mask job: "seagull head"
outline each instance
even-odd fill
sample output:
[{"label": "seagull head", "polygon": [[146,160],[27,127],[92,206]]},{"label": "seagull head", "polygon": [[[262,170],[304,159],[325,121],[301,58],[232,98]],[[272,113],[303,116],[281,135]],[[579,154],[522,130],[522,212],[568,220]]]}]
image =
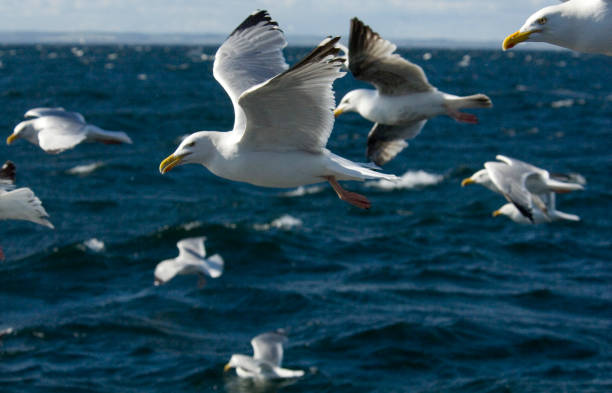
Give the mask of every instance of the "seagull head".
[{"label": "seagull head", "polygon": [[177,274],[179,273],[179,269],[176,264],[174,259],[168,259],[170,260],[165,260],[159,263],[156,267],[154,273],[154,285],[157,286],[162,285],[166,283],[170,280]]},{"label": "seagull head", "polygon": [[27,120],[21,122],[15,126],[13,132],[6,140],[7,145],[12,144],[15,140],[20,139],[26,139],[37,145],[38,139],[37,132],[32,123],[35,120]]},{"label": "seagull head", "polygon": [[508,217],[512,218],[515,216],[519,216],[521,215],[518,209],[511,203],[507,203],[497,210],[495,210],[492,214],[493,217],[496,217],[500,215],[508,216]]},{"label": "seagull head", "polygon": [[490,178],[486,169],[482,169],[476,172],[471,176],[462,180],[461,185],[463,187],[470,184],[482,184],[486,183],[490,181]]},{"label": "seagull head", "polygon": [[334,116],[337,117],[341,114],[345,112],[359,112],[358,107],[362,101],[362,97],[369,95],[369,91],[365,89],[357,89],[349,92],[343,97],[337,107],[334,111]]},{"label": "seagull head", "polygon": [[563,4],[546,7],[536,12],[529,17],[521,28],[516,32],[506,37],[503,42],[502,49],[507,50],[524,41],[557,43],[558,37],[563,36],[557,33],[565,24],[562,22],[565,5]]},{"label": "seagull head", "polygon": [[176,166],[191,163],[199,163],[203,165],[210,161],[216,149],[213,141],[215,132],[205,131],[200,131],[190,135],[183,140],[173,154],[169,156],[160,163],[159,170],[161,174],[164,174]]}]

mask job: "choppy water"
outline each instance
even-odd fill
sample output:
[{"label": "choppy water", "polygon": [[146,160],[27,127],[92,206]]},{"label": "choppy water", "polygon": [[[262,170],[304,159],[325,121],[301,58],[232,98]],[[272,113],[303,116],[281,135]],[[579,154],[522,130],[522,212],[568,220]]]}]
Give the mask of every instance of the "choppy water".
[{"label": "choppy water", "polygon": [[[0,161],[11,159],[18,165],[18,186],[29,186],[40,196],[57,230],[9,220],[0,225],[0,240],[8,259],[0,265],[0,331],[0,392],[171,392],[187,391],[382,392],[612,392],[612,216],[609,210],[612,199],[612,58],[559,52],[435,50],[409,50],[402,53],[423,65],[431,82],[442,90],[458,94],[487,93],[496,107],[478,111],[480,125],[462,125],[448,118],[435,118],[386,170],[404,176],[397,188],[374,183],[345,185],[370,197],[374,207],[365,213],[340,202],[328,185],[289,190],[264,189],[218,179],[199,166],[183,166],[162,177],[157,170],[160,160],[174,150],[181,135],[200,129],[230,129],[233,119],[230,102],[211,75],[213,48],[171,47],[0,46],[0,128],[6,137],[29,107],[60,106],[83,113],[89,121],[107,129],[126,130],[136,143],[129,146],[83,145],[54,157],[23,141],[0,148]],[[580,215],[582,222],[523,227],[489,214],[505,201],[481,187],[460,188],[459,182],[500,152],[558,172],[578,172],[588,180],[587,191],[559,196],[559,209]],[[249,338],[275,328],[285,328],[290,336],[284,364],[309,371],[293,384],[254,385],[221,372],[231,353],[250,353]],[[175,256],[179,238],[206,235],[209,253],[220,253],[227,263],[224,275],[199,290],[194,277],[179,277],[163,287],[153,287],[153,269],[158,261]],[[335,152],[353,160],[362,160],[369,123],[350,113],[339,118],[328,146]],[[336,81],[337,97],[359,84],[349,77]],[[292,47],[285,52],[292,63],[308,50]]]}]

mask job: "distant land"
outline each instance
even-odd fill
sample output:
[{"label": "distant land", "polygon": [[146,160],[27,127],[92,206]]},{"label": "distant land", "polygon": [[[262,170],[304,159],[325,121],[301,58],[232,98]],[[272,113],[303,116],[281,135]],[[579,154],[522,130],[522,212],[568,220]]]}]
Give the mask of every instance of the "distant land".
[{"label": "distant land", "polygon": [[[114,32],[26,32],[0,31],[0,45],[23,44],[120,44],[147,45],[218,45],[228,36],[224,34],[211,34],[159,33],[155,34],[131,32],[114,33]],[[401,39],[392,39],[390,40],[400,47],[431,48],[462,48],[485,49],[499,49],[501,45],[501,39],[497,41],[461,41],[449,39]],[[323,36],[305,35],[288,35],[287,40],[291,46],[313,46],[322,40]],[[524,49],[555,49],[555,47],[548,45],[526,45]]]}]

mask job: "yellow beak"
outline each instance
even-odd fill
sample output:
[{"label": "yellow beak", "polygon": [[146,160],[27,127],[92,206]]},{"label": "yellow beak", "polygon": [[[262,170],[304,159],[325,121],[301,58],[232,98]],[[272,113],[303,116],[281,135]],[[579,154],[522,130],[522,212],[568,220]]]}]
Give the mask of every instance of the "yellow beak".
[{"label": "yellow beak", "polygon": [[502,48],[504,51],[509,49],[522,42],[528,40],[531,34],[539,30],[533,30],[531,31],[522,32],[518,31],[510,35],[505,38],[502,44]]},{"label": "yellow beak", "polygon": [[11,134],[6,140],[7,145],[9,145],[15,141],[18,137],[16,134]]},{"label": "yellow beak", "polygon": [[338,108],[333,111],[335,112],[333,112],[335,117],[337,117],[343,113],[343,110],[339,108]]},{"label": "yellow beak", "polygon": [[466,178],[462,180],[461,185],[463,187],[467,185],[475,183],[476,182],[472,179],[470,178]]},{"label": "yellow beak", "polygon": [[169,156],[161,162],[159,166],[159,170],[161,174],[164,174],[169,171],[176,166],[181,163],[182,159],[182,157],[180,156],[176,156],[172,154]]},{"label": "yellow beak", "polygon": [[502,214],[500,210],[497,210],[493,212],[492,215],[494,217],[496,217]]},{"label": "yellow beak", "polygon": [[230,363],[227,363],[224,367],[224,372],[228,372],[231,368],[231,367]]}]

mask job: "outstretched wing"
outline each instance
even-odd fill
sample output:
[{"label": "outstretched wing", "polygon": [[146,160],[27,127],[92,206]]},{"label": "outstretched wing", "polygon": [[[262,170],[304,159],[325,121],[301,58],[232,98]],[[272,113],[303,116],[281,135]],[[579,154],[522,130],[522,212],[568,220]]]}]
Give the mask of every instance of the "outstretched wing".
[{"label": "outstretched wing", "polygon": [[532,194],[525,188],[525,180],[529,175],[535,173],[527,171],[523,168],[512,166],[499,162],[486,162],[484,165],[488,172],[492,182],[496,185],[506,199],[517,207],[522,214],[533,222],[533,203]]},{"label": "outstretched wing", "polygon": [[56,154],[74,147],[85,140],[87,135],[85,128],[85,124],[71,117],[57,116],[45,116],[26,121],[29,122],[31,127],[38,131],[38,138],[39,146],[45,151],[49,153]]},{"label": "outstretched wing", "polygon": [[343,61],[336,57],[339,50],[335,45],[339,38],[326,39],[302,60],[283,73],[246,91],[239,99],[239,104],[246,114],[247,126],[240,143],[241,147],[251,150],[284,151],[302,150],[315,153],[319,153],[324,149],[332,129],[334,121],[333,110],[335,106],[332,84],[334,80],[345,74],[340,71]]},{"label": "outstretched wing", "polygon": [[207,237],[195,237],[183,239],[177,242],[177,247],[179,250],[179,256],[176,258],[182,262],[189,262],[202,261],[206,254],[204,243]]},{"label": "outstretched wing", "polygon": [[234,108],[235,116],[234,130],[245,130],[245,117],[238,103],[239,96],[248,89],[269,79],[285,71],[288,67],[281,50],[287,45],[283,33],[279,28],[277,23],[273,21],[267,11],[257,11],[244,20],[230,35],[216,52],[213,68],[213,74],[215,78],[223,87],[231,99]]},{"label": "outstretched wing", "polygon": [[54,229],[53,225],[48,219],[49,216],[43,206],[39,198],[33,192],[30,188],[24,187],[0,194],[0,219],[4,219],[23,220],[33,222]]},{"label": "outstretched wing", "polygon": [[61,107],[40,107],[38,108],[33,108],[27,111],[24,115],[25,119],[32,118],[36,118],[46,116],[59,116],[68,117],[85,124],[85,119],[81,113],[75,112],[70,112]]},{"label": "outstretched wing", "polygon": [[404,140],[415,138],[421,131],[427,120],[422,120],[400,125],[386,125],[375,123],[368,136],[367,145],[367,150],[366,154],[368,159],[378,165],[383,165],[394,158],[400,152],[409,144]]},{"label": "outstretched wing", "polygon": [[372,84],[378,89],[381,94],[390,95],[401,95],[409,93],[426,92],[435,89],[429,83],[425,74],[421,67],[409,61],[394,53],[396,46],[379,35],[357,18],[352,18],[351,23],[351,28],[349,42],[349,67],[354,77]]},{"label": "outstretched wing", "polygon": [[251,344],[253,348],[255,359],[262,360],[278,367],[281,365],[283,357],[283,344],[287,342],[287,338],[285,335],[275,332],[269,332],[258,335],[251,340]]}]

